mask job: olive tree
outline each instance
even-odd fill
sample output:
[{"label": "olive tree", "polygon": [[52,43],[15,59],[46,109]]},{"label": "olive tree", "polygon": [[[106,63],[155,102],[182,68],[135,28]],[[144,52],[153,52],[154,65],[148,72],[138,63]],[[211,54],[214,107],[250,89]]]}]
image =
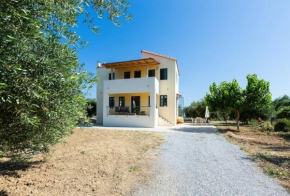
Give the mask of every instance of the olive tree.
[{"label": "olive tree", "polygon": [[263,79],[259,80],[256,74],[251,75],[247,75],[247,85],[245,90],[241,88],[238,83],[235,79],[230,82],[223,82],[218,86],[214,82],[210,87],[210,93],[207,93],[205,97],[206,102],[209,106],[217,111],[226,111],[230,110],[235,111],[236,114],[237,130],[239,130],[239,126],[240,116],[242,111],[258,111],[266,109],[269,109],[271,105],[271,101],[270,84]]},{"label": "olive tree", "polygon": [[124,0],[68,0],[64,1],[48,0],[2,0],[0,6],[0,130],[0,151],[6,155],[18,155],[37,151],[44,152],[48,151],[49,146],[59,142],[61,138],[71,133],[74,127],[83,119],[86,112],[86,102],[83,90],[89,88],[97,81],[93,74],[85,71],[82,64],[78,63],[77,49],[87,44],[74,31],[79,19],[83,20],[96,34],[99,30],[93,19],[95,17],[108,17],[115,25],[120,25],[121,19],[129,20],[131,16],[127,13],[128,2]]}]

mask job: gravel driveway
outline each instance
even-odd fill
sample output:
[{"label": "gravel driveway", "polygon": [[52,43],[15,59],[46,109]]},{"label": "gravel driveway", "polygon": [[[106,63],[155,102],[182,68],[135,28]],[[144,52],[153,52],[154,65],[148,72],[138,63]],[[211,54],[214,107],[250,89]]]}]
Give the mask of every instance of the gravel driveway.
[{"label": "gravel driveway", "polygon": [[132,195],[162,195],[166,196],[175,195],[247,195],[251,196],[258,195],[264,196],[269,195],[275,195],[280,196],[289,195],[285,189],[274,180],[263,174],[245,153],[237,146],[229,143],[226,139],[219,135],[215,127],[193,127],[184,125],[176,128],[169,128],[165,133],[165,139],[168,141],[162,145],[160,149],[161,155],[153,165],[155,174],[153,178],[148,180],[147,184],[139,184]]}]

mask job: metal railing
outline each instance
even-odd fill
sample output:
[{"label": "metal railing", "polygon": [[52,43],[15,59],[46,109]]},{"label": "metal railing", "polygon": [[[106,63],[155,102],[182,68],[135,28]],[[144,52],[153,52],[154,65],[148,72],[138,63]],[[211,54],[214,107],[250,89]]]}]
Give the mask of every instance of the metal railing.
[{"label": "metal railing", "polygon": [[150,106],[134,106],[136,107],[129,106],[115,106],[113,107],[107,106],[107,115],[123,115],[132,116],[136,115],[141,116],[150,116]]}]

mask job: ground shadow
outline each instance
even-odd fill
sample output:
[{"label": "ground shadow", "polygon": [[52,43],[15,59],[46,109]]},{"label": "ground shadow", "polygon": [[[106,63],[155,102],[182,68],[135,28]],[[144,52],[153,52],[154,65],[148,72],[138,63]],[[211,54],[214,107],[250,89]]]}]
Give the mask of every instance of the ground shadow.
[{"label": "ground shadow", "polygon": [[262,154],[258,154],[260,155],[256,155],[256,158],[263,160],[264,160],[280,167],[281,167],[289,169],[290,167],[290,159],[289,157],[273,156],[266,156]]},{"label": "ground shadow", "polygon": [[0,190],[0,196],[8,196],[8,195],[7,191],[3,190]]},{"label": "ground shadow", "polygon": [[0,162],[0,176],[9,176],[13,177],[18,178],[20,177],[18,173],[18,171],[24,171],[33,166],[43,163],[43,161],[27,162],[16,162],[6,161],[4,162]]},{"label": "ground shadow", "polygon": [[290,146],[266,146],[268,147],[263,147],[263,149],[265,149],[279,152],[288,151],[290,151]]},{"label": "ground shadow", "polygon": [[209,126],[199,127],[191,126],[187,126],[189,127],[180,127],[172,128],[171,130],[178,132],[196,133],[202,133],[211,134],[215,134],[219,133],[217,129],[213,127]]},{"label": "ground shadow", "polygon": [[279,134],[277,135],[279,136],[286,140],[286,141],[290,141],[290,133],[285,133],[287,132]]}]

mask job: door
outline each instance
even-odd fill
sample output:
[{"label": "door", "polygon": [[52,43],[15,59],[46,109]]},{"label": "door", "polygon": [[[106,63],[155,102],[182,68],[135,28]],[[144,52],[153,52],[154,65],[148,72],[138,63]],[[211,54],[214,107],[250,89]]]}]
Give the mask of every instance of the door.
[{"label": "door", "polygon": [[140,111],[140,96],[132,96],[131,99],[131,113],[136,113],[138,115]]}]

